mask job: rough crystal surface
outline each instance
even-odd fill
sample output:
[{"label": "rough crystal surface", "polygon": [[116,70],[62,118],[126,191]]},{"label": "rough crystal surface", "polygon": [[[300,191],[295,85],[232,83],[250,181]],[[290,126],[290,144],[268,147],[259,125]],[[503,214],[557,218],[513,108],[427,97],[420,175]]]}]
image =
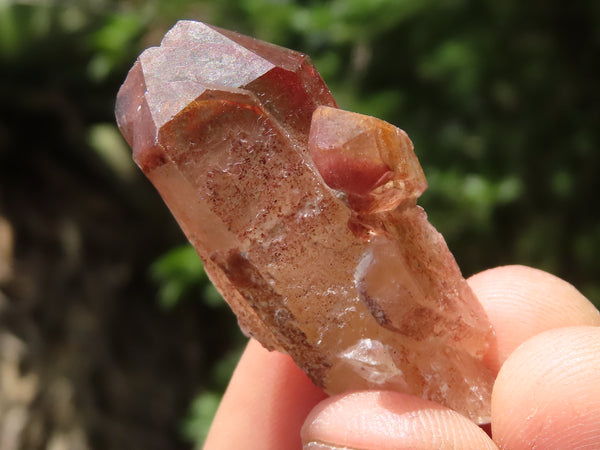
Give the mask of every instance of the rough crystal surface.
[{"label": "rough crystal surface", "polygon": [[233,309],[243,330],[269,348],[289,353],[314,382],[330,393],[367,388],[393,389],[418,395],[447,405],[482,423],[489,420],[489,403],[493,376],[481,361],[493,334],[484,312],[462,276],[441,235],[428,222],[424,211],[415,202],[427,185],[407,135],[384,121],[339,110],[325,84],[306,55],[197,22],[181,21],[166,35],[160,47],[150,48],[139,57],[118,94],[116,112],[118,126],[133,149],[135,161],[155,185],[204,262],[208,275]]}]

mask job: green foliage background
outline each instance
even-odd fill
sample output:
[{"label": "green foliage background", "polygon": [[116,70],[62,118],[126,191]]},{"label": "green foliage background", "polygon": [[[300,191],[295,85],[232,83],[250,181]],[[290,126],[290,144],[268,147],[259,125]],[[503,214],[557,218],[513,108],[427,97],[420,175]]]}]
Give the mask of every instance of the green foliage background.
[{"label": "green foliage background", "polygon": [[[600,190],[600,3],[593,0],[570,2],[535,0],[529,2],[476,0],[330,0],[108,1],[15,2],[0,0],[0,108],[6,115],[0,123],[0,161],[16,148],[14,131],[22,121],[31,120],[49,97],[60,104],[62,95],[75,100],[79,114],[74,118],[58,111],[54,122],[39,125],[65,128],[72,137],[59,156],[79,160],[92,157],[101,162],[105,184],[117,184],[136,201],[151,190],[136,176],[126,147],[113,124],[114,95],[136,56],[147,46],[157,45],[165,31],[181,18],[203,20],[310,54],[342,108],[376,116],[405,129],[414,143],[430,185],[421,202],[436,227],[444,234],[466,276],[500,264],[525,264],[547,270],[570,281],[597,304],[600,299],[600,211],[598,197]],[[205,302],[208,311],[226,310],[209,284],[193,251],[179,238],[180,245],[146,267],[150,281],[157,284],[157,301],[167,311],[182,302]],[[232,316],[229,329],[210,330],[226,341],[232,351],[206,370],[206,378],[199,381],[199,394],[182,426],[186,437],[200,445],[242,344]]]}]

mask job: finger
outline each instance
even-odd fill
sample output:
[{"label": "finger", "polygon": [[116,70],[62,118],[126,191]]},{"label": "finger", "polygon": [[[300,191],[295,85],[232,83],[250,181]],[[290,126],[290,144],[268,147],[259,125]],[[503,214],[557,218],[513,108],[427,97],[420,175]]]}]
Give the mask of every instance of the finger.
[{"label": "finger", "polygon": [[236,369],[216,415],[204,447],[205,450],[224,449],[301,449],[300,429],[309,411],[320,401],[326,397],[325,393],[313,385],[306,375],[297,367],[289,356],[276,352],[270,352],[251,339]]},{"label": "finger", "polygon": [[542,448],[570,449],[579,448],[600,448],[600,327],[568,327],[544,332],[527,341],[510,356],[500,371],[492,394],[492,431],[495,441],[503,448],[511,449]]},{"label": "finger", "polygon": [[496,332],[496,343],[486,356],[486,364],[496,373],[508,356],[522,343],[531,337],[546,330],[567,326],[590,325],[600,325],[600,314],[590,302],[569,283],[546,272],[523,266],[506,266],[487,270],[469,278],[468,282],[481,302]]},{"label": "finger", "polygon": [[483,431],[467,418],[438,404],[411,395],[388,391],[360,391],[329,398],[321,403],[311,412],[302,430],[302,439],[307,450],[329,449],[497,449],[495,445]]}]

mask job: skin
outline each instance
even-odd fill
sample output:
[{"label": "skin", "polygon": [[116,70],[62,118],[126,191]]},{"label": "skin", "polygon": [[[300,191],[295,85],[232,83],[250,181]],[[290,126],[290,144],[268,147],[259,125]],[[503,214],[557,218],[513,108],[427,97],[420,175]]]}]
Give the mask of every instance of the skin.
[{"label": "skin", "polygon": [[206,450],[239,448],[252,449],[326,449],[330,448],[357,449],[525,449],[534,448],[595,449],[600,447],[600,315],[590,302],[568,283],[545,272],[522,266],[506,266],[479,273],[468,280],[484,307],[496,331],[497,341],[486,356],[486,365],[499,372],[492,394],[492,440],[482,429],[459,414],[432,402],[401,393],[385,391],[360,391],[329,397],[313,385],[288,356],[267,351],[254,341],[250,342],[233,376],[205,444]]}]

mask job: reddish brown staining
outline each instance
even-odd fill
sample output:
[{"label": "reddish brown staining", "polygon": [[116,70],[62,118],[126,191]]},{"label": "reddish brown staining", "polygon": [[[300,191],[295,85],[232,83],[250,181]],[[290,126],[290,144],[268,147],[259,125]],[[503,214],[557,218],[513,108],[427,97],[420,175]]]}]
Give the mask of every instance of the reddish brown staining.
[{"label": "reddish brown staining", "polygon": [[377,302],[374,298],[368,295],[366,293],[361,296],[361,298],[366,305],[372,315],[380,325],[388,328],[392,328],[391,323],[384,310]]},{"label": "reddish brown staining", "polygon": [[307,372],[311,379],[317,386],[322,387],[327,370],[332,365],[321,353],[308,343],[306,335],[297,324],[293,313],[285,307],[281,297],[264,278],[257,267],[245,256],[238,250],[233,249],[225,253],[214,253],[211,257],[211,261],[221,268],[232,283],[242,295],[264,323],[274,332],[279,341],[295,360],[303,367],[308,368]]},{"label": "reddish brown staining", "polygon": [[144,173],[148,173],[169,162],[168,158],[164,153],[163,149],[160,145],[156,145],[140,153],[139,157],[135,160]]},{"label": "reddish brown staining", "polygon": [[339,149],[335,148],[324,151],[317,149],[311,151],[311,157],[327,185],[334,189],[341,190],[349,194],[354,194],[360,196],[366,195],[378,186],[382,184],[387,177],[386,176],[390,171],[388,166],[378,161],[373,160],[359,159],[345,153],[343,149]]},{"label": "reddish brown staining", "polygon": [[417,341],[438,337],[438,333],[433,330],[437,327],[441,328],[445,328],[439,324],[445,324],[443,317],[436,313],[431,308],[417,306],[409,311],[406,315],[401,327],[394,330],[399,333],[416,340]]},{"label": "reddish brown staining", "polygon": [[[297,73],[276,67],[246,86],[248,90],[256,94],[264,106],[292,137],[297,138],[308,135],[313,111],[319,104],[310,90]],[[335,104],[328,90],[326,90],[327,95],[322,94],[320,101],[331,105]]]}]

